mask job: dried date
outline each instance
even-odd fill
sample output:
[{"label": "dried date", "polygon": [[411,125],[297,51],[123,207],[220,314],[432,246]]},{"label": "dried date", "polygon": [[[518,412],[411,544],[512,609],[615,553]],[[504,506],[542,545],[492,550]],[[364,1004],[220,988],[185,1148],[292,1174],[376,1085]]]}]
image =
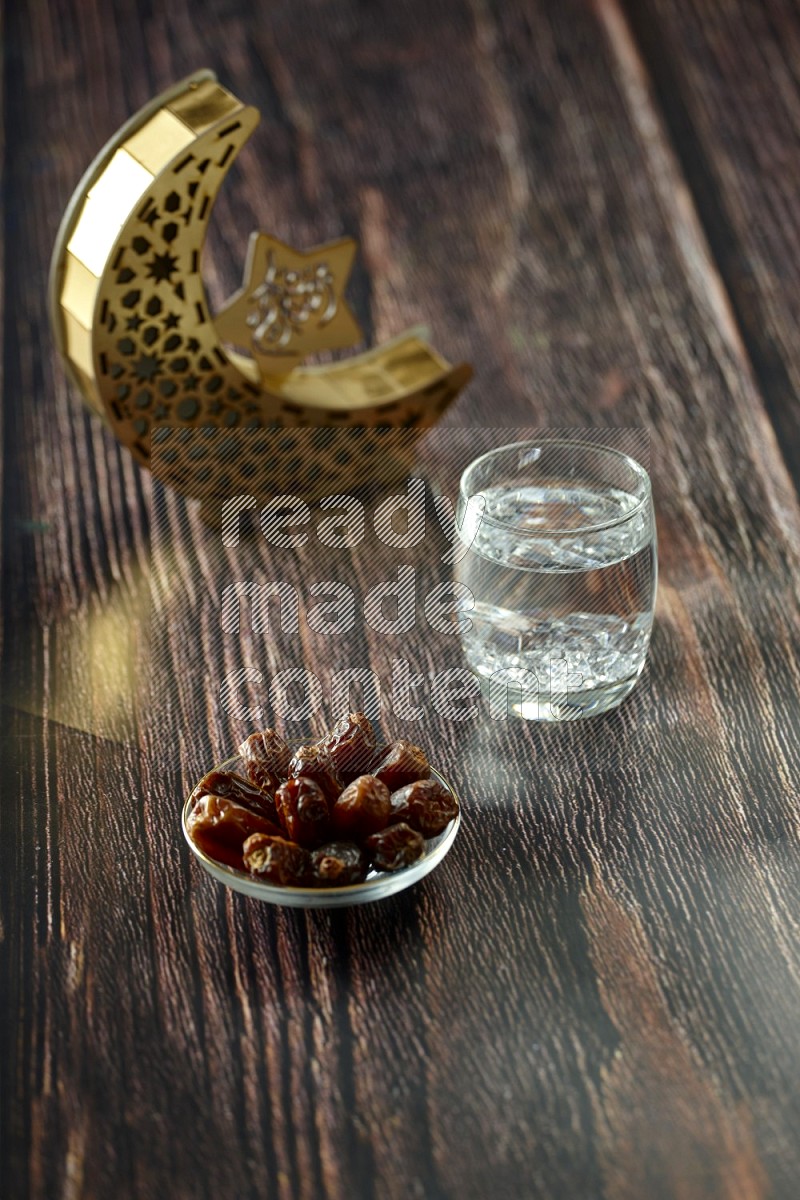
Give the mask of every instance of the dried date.
[{"label": "dried date", "polygon": [[292,753],[290,748],[282,736],[273,729],[269,728],[263,731],[252,734],[240,745],[239,752],[245,763],[245,768],[248,776],[255,785],[265,791],[273,793],[281,779],[285,778]]},{"label": "dried date", "polygon": [[403,869],[419,859],[424,849],[424,839],[422,834],[401,822],[373,834],[365,840],[364,847],[376,869],[391,872]]},{"label": "dried date", "polygon": [[330,817],[329,804],[319,784],[309,777],[292,778],[281,784],[276,793],[279,818],[290,839],[305,847],[319,846],[330,834]]},{"label": "dried date", "polygon": [[228,799],[213,795],[204,795],[197,801],[186,822],[187,831],[197,847],[211,858],[240,870],[243,866],[242,849],[245,841],[251,834],[279,835],[283,832],[278,825],[263,816]]},{"label": "dried date", "polygon": [[331,813],[332,826],[337,835],[346,839],[359,840],[385,827],[391,812],[390,793],[385,784],[371,775],[362,775],[350,783],[342,792],[334,804]]},{"label": "dried date", "polygon": [[430,766],[424,751],[419,747],[404,739],[399,739],[384,750],[378,762],[373,768],[373,773],[393,791],[417,780],[427,779],[430,774]]},{"label": "dried date", "polygon": [[411,783],[393,792],[390,801],[391,807],[390,822],[404,822],[427,838],[440,834],[458,812],[458,803],[454,795],[436,779],[430,778]]},{"label": "dried date", "polygon": [[309,881],[310,863],[308,851],[295,843],[282,837],[256,833],[245,841],[243,852],[244,863],[250,873],[267,882],[280,886],[302,886]]},{"label": "dried date", "polygon": [[300,746],[288,764],[288,774],[290,778],[311,778],[322,790],[327,800],[331,803],[337,798],[341,790],[341,783],[325,750],[318,745]]},{"label": "dried date", "polygon": [[205,775],[195,788],[193,794],[195,799],[208,795],[229,799],[264,816],[273,821],[278,821],[278,815],[272,794],[263,791],[249,780],[234,772],[217,770],[212,770]]},{"label": "dried date", "polygon": [[361,882],[366,878],[368,867],[368,859],[360,847],[353,843],[345,842],[334,842],[318,848],[311,856],[311,877],[316,886],[344,886]]},{"label": "dried date", "polygon": [[364,713],[358,712],[345,715],[336,724],[330,733],[320,741],[319,745],[328,756],[340,780],[345,784],[367,771],[375,753],[376,737],[370,721]]}]

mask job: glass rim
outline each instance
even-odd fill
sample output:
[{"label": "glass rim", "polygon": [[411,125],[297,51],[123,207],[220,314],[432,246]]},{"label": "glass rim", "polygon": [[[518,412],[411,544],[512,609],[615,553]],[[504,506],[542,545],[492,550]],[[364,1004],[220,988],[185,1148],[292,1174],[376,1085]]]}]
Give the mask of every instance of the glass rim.
[{"label": "glass rim", "polygon": [[[486,523],[493,527],[513,532],[517,536],[526,538],[539,537],[543,534],[550,536],[573,536],[579,533],[591,533],[615,527],[629,521],[637,515],[652,499],[652,486],[649,474],[645,467],[630,455],[602,443],[596,443],[560,438],[542,438],[509,443],[490,449],[471,461],[461,474],[459,482],[459,493],[465,504],[472,498],[466,492],[465,479],[471,471],[493,457],[507,451],[528,448],[561,446],[584,450],[591,450],[624,461],[643,485],[643,490],[634,507],[624,514],[598,523],[571,528],[542,526],[534,530],[521,530],[511,523],[489,516],[484,512],[481,517],[481,524]],[[483,495],[479,490],[471,495]]]}]

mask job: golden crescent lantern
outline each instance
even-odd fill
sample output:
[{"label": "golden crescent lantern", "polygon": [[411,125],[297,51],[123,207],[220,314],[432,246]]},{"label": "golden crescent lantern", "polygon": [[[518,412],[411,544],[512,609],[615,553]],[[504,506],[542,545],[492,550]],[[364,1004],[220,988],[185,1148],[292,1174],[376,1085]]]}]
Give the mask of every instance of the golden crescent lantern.
[{"label": "golden crescent lantern", "polygon": [[[473,373],[467,364],[450,366],[417,330],[335,363],[301,365],[310,353],[352,346],[363,336],[343,294],[357,246],[350,238],[300,252],[263,233],[251,234],[243,287],[216,315],[210,311],[201,273],[201,254],[214,200],[232,163],[260,119],[257,110],[240,102],[205,69],[177,84],[134,115],[102,149],[78,185],[62,220],[50,268],[50,309],[55,338],[72,379],[87,402],[142,465],[158,464],[157,475],[186,495],[210,498],[239,490],[298,488],[318,495],[355,472],[351,457],[345,471],[333,462],[324,437],[303,439],[303,459],[285,465],[278,442],[270,449],[263,439],[239,438],[235,455],[198,454],[197,439],[172,437],[176,429],[285,431],[287,427],[355,429],[362,452],[374,463],[386,459],[378,443],[386,431],[406,430],[408,443],[441,415]],[[153,455],[156,440],[165,441],[163,452]]]}]

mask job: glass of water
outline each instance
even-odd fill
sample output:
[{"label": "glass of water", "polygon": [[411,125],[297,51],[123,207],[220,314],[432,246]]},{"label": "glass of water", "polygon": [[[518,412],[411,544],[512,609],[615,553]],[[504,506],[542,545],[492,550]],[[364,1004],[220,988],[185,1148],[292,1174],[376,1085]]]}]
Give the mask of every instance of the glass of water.
[{"label": "glass of water", "polygon": [[652,625],[657,583],[656,532],[648,472],[630,456],[599,444],[547,438],[499,447],[474,460],[461,477],[457,515],[461,544],[455,576],[465,588],[461,603],[462,640],[468,664],[480,679],[495,718],[509,710],[527,719],[557,721],[598,714],[615,707],[631,692],[644,666]]}]

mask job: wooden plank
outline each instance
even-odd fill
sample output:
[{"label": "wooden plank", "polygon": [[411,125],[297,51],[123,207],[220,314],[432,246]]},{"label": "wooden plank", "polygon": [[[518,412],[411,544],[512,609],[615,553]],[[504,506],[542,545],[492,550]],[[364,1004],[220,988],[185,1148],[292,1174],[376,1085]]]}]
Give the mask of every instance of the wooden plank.
[{"label": "wooden plank", "polygon": [[[2,288],[0,288],[0,561],[2,561],[2,522],[3,484],[2,465],[4,461],[3,448],[4,429],[2,418],[2,406],[3,384],[5,372],[5,299]],[[5,139],[5,119],[6,115],[5,96],[5,75],[3,59],[0,55],[0,179],[5,177],[6,162]],[[0,187],[0,227],[3,231],[3,236],[0,240],[0,279],[5,277],[5,249],[6,235],[11,231],[7,222],[5,197]],[[0,44],[4,43],[4,14],[0,11]],[[0,620],[0,661],[2,656],[3,625]]]},{"label": "wooden plank", "polygon": [[[12,1064],[11,1192],[33,1196],[316,1197],[790,1196],[797,1173],[797,794],[797,505],[713,261],[624,21],[612,6],[456,3],[229,6],[218,23],[179,0],[165,11],[126,6],[113,27],[87,7],[15,6],[9,16],[10,208],[19,224],[5,285],[21,329],[8,362],[7,394],[27,399],[8,409],[4,581],[14,717],[6,730],[14,800],[0,807],[4,958],[15,966],[12,1021],[0,1026],[0,1062]],[[243,216],[300,245],[352,231],[366,251],[354,298],[360,320],[378,337],[428,318],[445,353],[473,358],[478,377],[424,460],[431,479],[451,494],[459,469],[497,426],[645,426],[650,430],[662,557],[661,597],[649,681],[614,718],[568,728],[426,721],[424,739],[465,796],[465,828],[449,858],[425,884],[384,904],[343,914],[277,912],[222,892],[196,870],[181,843],[176,808],[192,778],[242,732],[219,708],[218,682],[237,665],[308,665],[324,674],[350,661],[386,674],[392,646],[360,622],[351,640],[234,638],[220,632],[219,589],[240,569],[306,584],[337,569],[362,592],[393,560],[372,539],[354,557],[324,555],[314,541],[294,556],[258,545],[234,557],[171,495],[149,507],[150,485],[68,396],[58,364],[43,353],[41,275],[60,208],[94,149],[148,94],[195,67],[211,45],[222,78],[264,111],[264,124],[220,208],[209,277],[217,296],[233,286]],[[119,654],[122,625],[131,637],[128,707],[99,738],[112,696],[109,675],[91,671],[97,648]],[[418,673],[458,664],[457,647],[416,627],[401,647]],[[429,544],[413,558],[425,583],[442,570]],[[163,566],[167,584],[143,608],[139,589]]]},{"label": "wooden plank", "polygon": [[767,4],[734,3],[724,6],[680,0],[650,0],[625,6],[653,79],[657,98],[692,192],[785,459],[797,486],[800,476],[800,419],[796,400],[800,381],[800,364],[795,333],[798,321],[797,252],[799,232],[795,185],[800,165],[796,134],[800,103],[796,65],[800,51],[800,28],[793,0],[776,0]]}]

